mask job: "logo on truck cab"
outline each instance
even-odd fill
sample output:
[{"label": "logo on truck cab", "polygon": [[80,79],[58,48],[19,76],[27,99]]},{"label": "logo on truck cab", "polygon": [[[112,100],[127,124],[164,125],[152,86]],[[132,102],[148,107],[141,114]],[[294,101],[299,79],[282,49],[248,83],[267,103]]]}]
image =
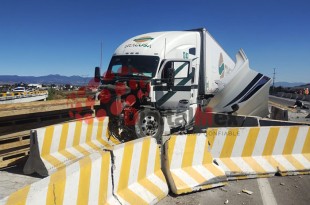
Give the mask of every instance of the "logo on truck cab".
[{"label": "logo on truck cab", "polygon": [[149,36],[145,36],[132,40],[138,43],[149,41],[155,39]]},{"label": "logo on truck cab", "polygon": [[145,36],[132,40],[136,42],[137,43],[129,44],[125,45],[125,48],[132,47],[137,47],[152,48],[150,47],[152,46],[145,42],[153,40],[155,38],[153,38],[149,36]]}]

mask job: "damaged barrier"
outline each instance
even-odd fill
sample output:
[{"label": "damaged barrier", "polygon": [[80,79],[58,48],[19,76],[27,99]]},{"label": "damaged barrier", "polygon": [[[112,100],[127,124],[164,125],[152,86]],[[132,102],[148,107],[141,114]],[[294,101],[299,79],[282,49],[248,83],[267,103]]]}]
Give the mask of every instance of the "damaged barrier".
[{"label": "damaged barrier", "polygon": [[143,138],[117,145],[111,146],[103,151],[95,151],[68,165],[61,169],[57,169],[49,176],[16,192],[0,201],[0,205],[9,204],[66,204],[74,204],[78,203],[85,204],[153,204],[165,197],[168,193],[167,179],[171,191],[176,194],[183,194],[225,185],[228,180],[242,179],[273,176],[278,173],[284,175],[310,174],[310,126],[273,126],[271,127],[209,128],[206,133],[183,135],[173,135],[163,144],[161,156],[163,161],[161,170],[160,151],[155,139],[149,137]]},{"label": "damaged barrier", "polygon": [[278,173],[282,175],[291,175],[307,173],[310,171],[310,131],[309,126],[283,126],[281,127],[275,127],[231,128],[215,128],[207,130],[207,137],[210,143],[211,153],[215,161],[225,172],[229,180],[230,179],[237,179],[272,176]]},{"label": "damaged barrier", "polygon": [[164,176],[161,170],[159,148],[154,138],[147,137],[122,144],[114,146],[112,150],[97,151],[53,173],[49,176],[22,189],[1,200],[0,205],[23,204],[39,205],[46,204],[153,204],[165,197],[168,193],[168,187]]},{"label": "damaged barrier", "polygon": [[174,135],[169,138],[164,145],[163,162],[163,169],[170,186],[171,191],[176,194],[180,194],[222,186],[226,184],[227,180],[223,169],[213,162],[213,158],[209,150],[208,139],[206,138],[206,134],[193,134],[189,135]]},{"label": "damaged barrier", "polygon": [[110,152],[99,151],[88,156],[60,170],[41,180],[21,189],[0,201],[0,205],[30,204],[32,205],[53,204],[105,204],[109,201],[110,204],[120,204],[113,195],[113,189],[111,175],[111,161]]},{"label": "damaged barrier", "polygon": [[42,128],[31,130],[30,145],[30,154],[24,168],[24,174],[31,174],[35,172],[42,176],[47,176],[59,169],[80,159],[100,149],[110,149],[113,145],[121,143],[112,137],[108,137],[108,118],[90,118],[88,119],[54,125]]},{"label": "damaged barrier", "polygon": [[284,176],[289,175],[306,174],[310,173],[310,126],[273,126],[271,127],[250,127],[228,128],[208,128],[206,134],[178,135],[171,136],[165,143],[163,149],[163,169],[172,192],[176,194],[182,194],[223,185],[229,180],[242,179],[273,176],[277,174]]},{"label": "damaged barrier", "polygon": [[114,166],[113,176],[114,186],[114,194],[122,204],[154,204],[164,197],[168,195],[168,188],[166,180],[161,169],[160,155],[160,151],[155,138],[147,137],[114,146],[113,150]]}]

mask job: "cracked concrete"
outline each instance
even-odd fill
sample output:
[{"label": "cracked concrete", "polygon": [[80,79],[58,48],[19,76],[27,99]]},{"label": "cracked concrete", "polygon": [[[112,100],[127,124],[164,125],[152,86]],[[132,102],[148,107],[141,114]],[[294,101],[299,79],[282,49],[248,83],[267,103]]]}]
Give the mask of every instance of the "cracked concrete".
[{"label": "cracked concrete", "polygon": [[110,157],[111,163],[110,162],[111,168],[111,176],[112,190],[112,194],[114,198],[118,201],[120,205],[122,205],[121,201],[120,201],[115,193],[114,175],[115,165],[115,156],[113,152],[113,150],[103,150],[108,152],[110,153]]}]

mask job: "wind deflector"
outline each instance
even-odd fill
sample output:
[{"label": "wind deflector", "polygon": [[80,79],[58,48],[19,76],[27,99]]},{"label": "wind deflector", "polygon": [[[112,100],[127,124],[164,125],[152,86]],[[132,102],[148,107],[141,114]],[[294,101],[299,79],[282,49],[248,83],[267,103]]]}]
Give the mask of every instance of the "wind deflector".
[{"label": "wind deflector", "polygon": [[188,31],[193,31],[200,32],[201,42],[200,60],[199,75],[198,92],[199,99],[204,99],[206,93],[205,90],[206,78],[205,63],[206,47],[205,42],[206,36],[206,32],[207,32],[205,28],[201,28],[197,29],[187,30]]}]

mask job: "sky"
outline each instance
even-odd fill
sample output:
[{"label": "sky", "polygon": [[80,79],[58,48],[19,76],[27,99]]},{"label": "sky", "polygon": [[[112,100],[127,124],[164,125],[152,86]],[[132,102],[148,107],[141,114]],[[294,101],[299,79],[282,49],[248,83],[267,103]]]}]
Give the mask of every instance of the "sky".
[{"label": "sky", "polygon": [[233,0],[158,0],[154,1],[138,0],[10,0],[0,0],[0,75],[40,76],[51,74],[58,74],[67,76],[78,75],[85,77],[92,77],[94,73],[94,68],[100,65],[101,41],[103,50],[102,70],[106,69],[115,50],[120,44],[131,37],[145,33],[159,31],[185,30],[205,27],[234,60],[238,50],[242,47],[249,59],[251,68],[272,78],[274,69],[276,67],[276,81],[297,82],[310,83],[310,17],[310,0]]}]

